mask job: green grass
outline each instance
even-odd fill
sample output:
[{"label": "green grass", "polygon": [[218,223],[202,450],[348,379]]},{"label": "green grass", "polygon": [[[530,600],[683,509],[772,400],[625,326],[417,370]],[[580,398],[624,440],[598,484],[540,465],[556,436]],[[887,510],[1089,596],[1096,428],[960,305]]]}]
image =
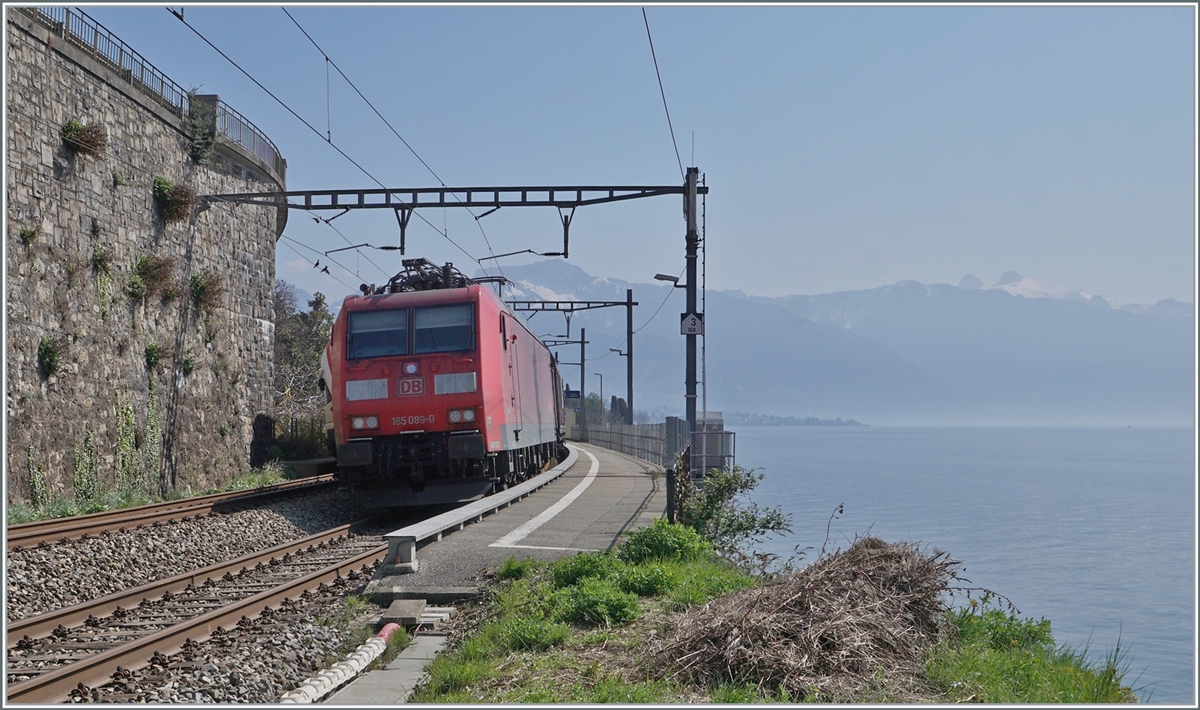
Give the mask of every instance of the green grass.
[{"label": "green grass", "polygon": [[[191,491],[174,491],[165,496],[153,496],[140,490],[99,490],[93,498],[85,502],[78,501],[73,497],[60,497],[51,500],[41,507],[35,507],[24,501],[13,501],[6,505],[6,522],[9,526],[46,519],[61,518],[140,506],[163,501],[190,497]],[[238,477],[223,486],[202,491],[193,495],[201,495],[250,489],[281,482],[287,479],[285,468],[275,462],[270,462],[261,469]]]},{"label": "green grass", "polygon": [[[668,550],[667,554],[642,554],[647,544],[641,544],[637,554],[583,553],[549,563],[508,559],[497,569],[497,582],[484,622],[453,651],[438,656],[427,668],[428,680],[413,693],[412,703],[669,703],[687,695],[688,689],[669,681],[628,681],[620,672],[589,657],[594,653],[633,654],[654,617],[668,609],[694,603],[701,604],[720,594],[753,585],[757,581],[717,558],[707,547],[686,546],[659,545],[664,531],[657,529],[650,548]],[[649,616],[642,626],[633,626],[632,620]],[[644,560],[639,563],[624,562],[622,558]]]},{"label": "green grass", "polygon": [[1127,668],[1119,642],[1100,664],[1088,659],[1088,647],[1079,648],[1055,645],[1049,620],[1026,620],[989,605],[986,597],[983,604],[948,612],[950,622],[957,628],[958,640],[938,645],[925,666],[931,684],[953,699],[971,699],[985,703],[1101,703],[1126,702],[1132,698],[1132,690],[1122,685]]},{"label": "green grass", "polygon": [[[821,697],[793,697],[785,690],[759,686],[750,682],[694,687],[672,680],[652,680],[633,672],[644,640],[664,613],[697,605],[760,582],[705,550],[645,555],[641,550],[687,548],[661,542],[672,533],[655,528],[634,554],[584,553],[550,563],[509,559],[497,570],[498,581],[481,624],[454,649],[437,657],[427,669],[429,678],[411,697],[414,703],[572,703],[672,704],[702,702],[741,704],[823,702]],[[1000,610],[988,599],[947,613],[946,622],[956,631],[930,651],[922,681],[929,691],[929,702],[1042,703],[1126,702],[1133,698],[1132,690],[1122,686],[1125,670],[1120,643],[1101,664],[1089,661],[1086,650],[1056,645],[1046,619],[1028,620]],[[617,599],[617,610],[636,604],[639,621],[624,620],[625,612],[607,616],[583,612],[606,608]],[[841,698],[853,702],[878,702],[889,697],[886,688],[876,689],[878,697]]]}]

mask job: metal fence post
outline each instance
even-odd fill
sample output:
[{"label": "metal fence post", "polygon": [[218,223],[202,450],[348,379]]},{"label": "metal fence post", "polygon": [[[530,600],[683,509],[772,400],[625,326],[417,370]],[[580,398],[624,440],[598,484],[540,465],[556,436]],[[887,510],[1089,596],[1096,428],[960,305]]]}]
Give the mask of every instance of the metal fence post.
[{"label": "metal fence post", "polygon": [[675,502],[677,481],[674,467],[668,467],[666,470],[666,487],[667,495],[666,514],[668,522],[672,524],[676,522]]}]

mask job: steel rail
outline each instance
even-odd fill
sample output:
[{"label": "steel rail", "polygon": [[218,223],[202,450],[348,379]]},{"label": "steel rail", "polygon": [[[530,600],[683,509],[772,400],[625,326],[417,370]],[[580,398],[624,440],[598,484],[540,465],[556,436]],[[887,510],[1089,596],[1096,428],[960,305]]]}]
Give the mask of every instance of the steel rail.
[{"label": "steel rail", "polygon": [[333,473],[269,485],[259,488],[213,494],[73,517],[42,520],[8,527],[6,533],[6,550],[11,551],[17,547],[31,547],[43,542],[52,542],[65,538],[69,539],[141,525],[200,516],[210,512],[219,505],[237,502],[246,502],[287,491],[332,484]]},{"label": "steel rail", "polygon": [[364,520],[337,527],[300,539],[203,568],[114,593],[76,605],[9,622],[6,631],[6,648],[12,650],[23,636],[37,638],[48,634],[60,625],[69,627],[82,622],[90,616],[103,617],[111,614],[117,607],[130,608],[145,600],[157,600],[167,592],[176,593],[184,590],[189,586],[199,586],[209,579],[218,579],[227,573],[236,574],[240,571],[304,549],[343,537],[368,525],[372,519]]},{"label": "steel rail", "polygon": [[146,666],[155,653],[169,655],[182,649],[187,640],[203,642],[219,627],[231,627],[244,617],[255,618],[265,609],[277,605],[285,599],[297,597],[306,590],[313,590],[354,570],[382,560],[387,551],[387,545],[380,545],[370,550],[326,568],[306,575],[269,590],[138,639],[130,643],[81,660],[53,671],[8,687],[7,702],[38,703],[64,702],[70,690],[81,684],[88,686],[105,684],[118,666],[131,670],[138,670]]}]

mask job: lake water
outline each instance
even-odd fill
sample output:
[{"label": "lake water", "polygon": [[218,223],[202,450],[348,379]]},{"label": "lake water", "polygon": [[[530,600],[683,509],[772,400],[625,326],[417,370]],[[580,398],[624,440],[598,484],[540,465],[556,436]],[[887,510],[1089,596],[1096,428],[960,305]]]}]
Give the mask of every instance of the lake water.
[{"label": "lake water", "polygon": [[752,496],[760,504],[777,506],[792,514],[794,536],[768,541],[762,549],[786,556],[797,546],[813,548],[805,559],[811,561],[821,549],[831,513],[844,502],[846,511],[833,522],[828,546],[845,548],[855,535],[869,532],[890,541],[919,541],[965,562],[964,578],[1009,597],[1026,617],[1050,619],[1057,642],[1081,646],[1090,641],[1092,657],[1100,658],[1119,641],[1131,668],[1126,678],[1149,703],[1193,703],[1195,658],[1195,488],[1194,433],[1189,429],[949,428],[854,427],[738,427],[737,460],[741,466],[761,468],[766,477]]}]

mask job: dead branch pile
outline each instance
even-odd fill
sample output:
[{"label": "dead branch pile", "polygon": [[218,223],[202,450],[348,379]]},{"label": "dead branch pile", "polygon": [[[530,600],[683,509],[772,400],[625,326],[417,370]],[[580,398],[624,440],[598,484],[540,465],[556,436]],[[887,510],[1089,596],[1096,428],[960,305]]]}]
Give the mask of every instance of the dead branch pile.
[{"label": "dead branch pile", "polygon": [[700,608],[684,612],[669,619],[655,651],[652,674],[705,685],[744,681],[775,692],[784,687],[796,700],[815,696],[826,701],[901,701],[921,696],[920,671],[924,653],[940,632],[944,594],[960,563],[943,553],[925,554],[909,543],[892,544],[871,536],[856,540],[848,550],[824,557],[806,568],[779,581],[719,598]]}]

